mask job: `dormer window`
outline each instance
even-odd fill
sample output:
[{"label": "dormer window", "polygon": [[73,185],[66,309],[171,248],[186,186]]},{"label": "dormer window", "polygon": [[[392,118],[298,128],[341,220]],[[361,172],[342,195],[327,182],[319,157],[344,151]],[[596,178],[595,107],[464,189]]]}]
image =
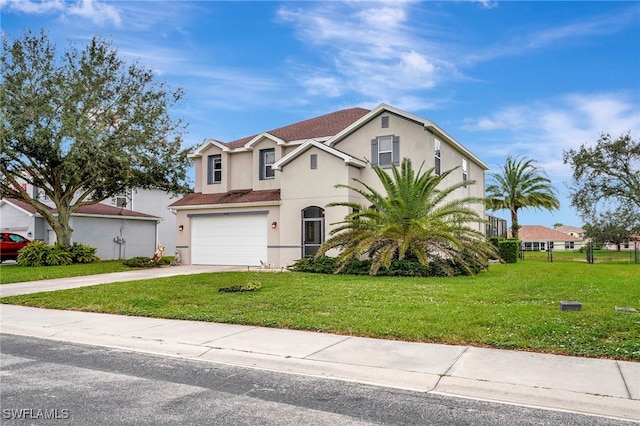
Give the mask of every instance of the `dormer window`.
[{"label": "dormer window", "polygon": [[217,184],[221,183],[222,179],[222,163],[221,154],[216,154],[208,156],[208,160],[207,181],[208,184]]},{"label": "dormer window", "polygon": [[273,169],[273,165],[275,162],[275,148],[266,149],[260,150],[260,180],[273,179],[275,176],[275,170]]}]

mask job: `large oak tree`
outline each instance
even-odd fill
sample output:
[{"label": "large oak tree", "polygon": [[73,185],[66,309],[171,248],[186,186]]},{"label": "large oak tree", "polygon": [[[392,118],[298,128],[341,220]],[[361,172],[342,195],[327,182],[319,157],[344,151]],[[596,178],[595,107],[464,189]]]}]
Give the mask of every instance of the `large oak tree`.
[{"label": "large oak tree", "polygon": [[573,181],[571,187],[571,203],[591,230],[600,234],[610,228],[613,222],[623,226],[629,236],[640,233],[640,139],[633,140],[629,132],[614,138],[603,132],[594,147],[583,144],[576,150],[572,149],[564,151],[564,162],[570,164],[573,170]]},{"label": "large oak tree", "polygon": [[[71,242],[70,216],[75,210],[121,193],[128,188],[154,188],[183,193],[187,188],[188,147],[182,147],[182,136],[186,127],[183,122],[172,118],[169,111],[184,95],[181,89],[172,90],[163,82],[157,80],[153,72],[136,62],[127,63],[106,40],[94,36],[85,46],[72,45],[61,54],[43,30],[36,34],[27,30],[21,38],[13,40],[3,36],[3,53],[0,60],[0,144],[0,196],[20,199],[31,204],[55,231],[59,243],[69,246]],[[24,181],[41,190],[36,194],[30,193],[21,186]],[[42,193],[56,206],[55,214],[45,205]]]}]

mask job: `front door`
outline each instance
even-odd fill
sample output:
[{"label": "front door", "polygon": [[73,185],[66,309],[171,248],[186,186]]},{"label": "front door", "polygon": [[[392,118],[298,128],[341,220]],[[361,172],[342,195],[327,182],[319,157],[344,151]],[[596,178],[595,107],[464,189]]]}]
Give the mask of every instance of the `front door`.
[{"label": "front door", "polygon": [[324,241],[324,209],[317,207],[308,207],[302,211],[302,256],[305,257],[314,256]]}]

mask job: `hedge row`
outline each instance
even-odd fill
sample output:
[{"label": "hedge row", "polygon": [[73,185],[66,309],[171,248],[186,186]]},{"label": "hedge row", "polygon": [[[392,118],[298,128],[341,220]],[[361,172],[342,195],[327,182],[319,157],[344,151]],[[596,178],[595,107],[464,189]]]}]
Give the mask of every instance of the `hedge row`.
[{"label": "hedge row", "polygon": [[506,239],[499,237],[492,237],[488,240],[497,248],[500,258],[506,263],[516,263],[518,259],[520,247],[520,241],[517,239]]},{"label": "hedge row", "polygon": [[[452,260],[443,260],[436,262],[432,262],[427,265],[423,265],[414,260],[394,260],[388,269],[380,268],[377,273],[377,276],[433,277],[471,275],[471,273],[459,263]],[[297,260],[289,269],[298,272],[305,272],[329,274],[333,274],[338,268],[338,263],[336,258],[322,256],[318,258],[308,257]],[[368,275],[371,267],[371,260],[353,260],[348,262],[339,274],[352,275]],[[470,265],[474,275],[487,267],[483,265],[476,262],[467,260]]]}]

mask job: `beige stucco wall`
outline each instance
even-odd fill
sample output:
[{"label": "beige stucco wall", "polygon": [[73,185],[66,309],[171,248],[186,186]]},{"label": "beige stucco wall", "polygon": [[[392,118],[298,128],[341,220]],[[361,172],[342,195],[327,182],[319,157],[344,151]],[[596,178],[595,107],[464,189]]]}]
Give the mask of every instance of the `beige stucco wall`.
[{"label": "beige stucco wall", "polygon": [[261,190],[276,189],[280,187],[280,177],[278,173],[275,173],[275,177],[271,179],[260,179],[260,151],[264,149],[269,149],[273,148],[275,151],[275,161],[279,160],[283,155],[283,151],[282,147],[272,140],[268,138],[263,138],[254,144],[251,151],[252,159],[251,169],[250,171],[252,175],[251,187],[255,190]]},{"label": "beige stucco wall", "polygon": [[[302,249],[302,210],[311,206],[316,206],[325,209],[325,227],[324,238],[327,239],[333,223],[341,221],[348,212],[347,207],[326,207],[329,203],[347,200],[349,191],[344,188],[335,188],[335,184],[349,184],[350,178],[359,173],[359,169],[345,164],[344,160],[317,148],[312,147],[300,155],[293,161],[285,165],[282,170],[275,173],[281,175],[281,197],[282,201],[281,212],[281,240],[280,259],[283,266],[290,264],[301,257]],[[317,155],[317,169],[310,169],[310,157],[313,154]]]},{"label": "beige stucco wall", "polygon": [[[484,168],[478,163],[451,144],[443,137],[434,135],[421,124],[393,114],[384,113],[374,118],[355,132],[333,146],[356,157],[371,160],[371,140],[381,136],[391,135],[400,136],[399,151],[400,158],[409,157],[415,170],[422,166],[422,170],[425,171],[435,166],[435,140],[436,136],[441,142],[441,172],[457,167],[461,167],[453,172],[443,181],[443,185],[449,186],[462,180],[462,162],[463,158],[467,159],[468,175],[468,180],[476,180],[475,184],[457,190],[453,195],[458,198],[467,196],[484,198]],[[378,190],[382,191],[382,186],[372,168],[368,167],[360,173],[361,180]],[[484,204],[476,204],[472,207],[484,218],[485,214]],[[389,116],[389,125],[386,129],[381,127],[381,116]],[[474,224],[474,228],[484,232],[484,224]]]}]

